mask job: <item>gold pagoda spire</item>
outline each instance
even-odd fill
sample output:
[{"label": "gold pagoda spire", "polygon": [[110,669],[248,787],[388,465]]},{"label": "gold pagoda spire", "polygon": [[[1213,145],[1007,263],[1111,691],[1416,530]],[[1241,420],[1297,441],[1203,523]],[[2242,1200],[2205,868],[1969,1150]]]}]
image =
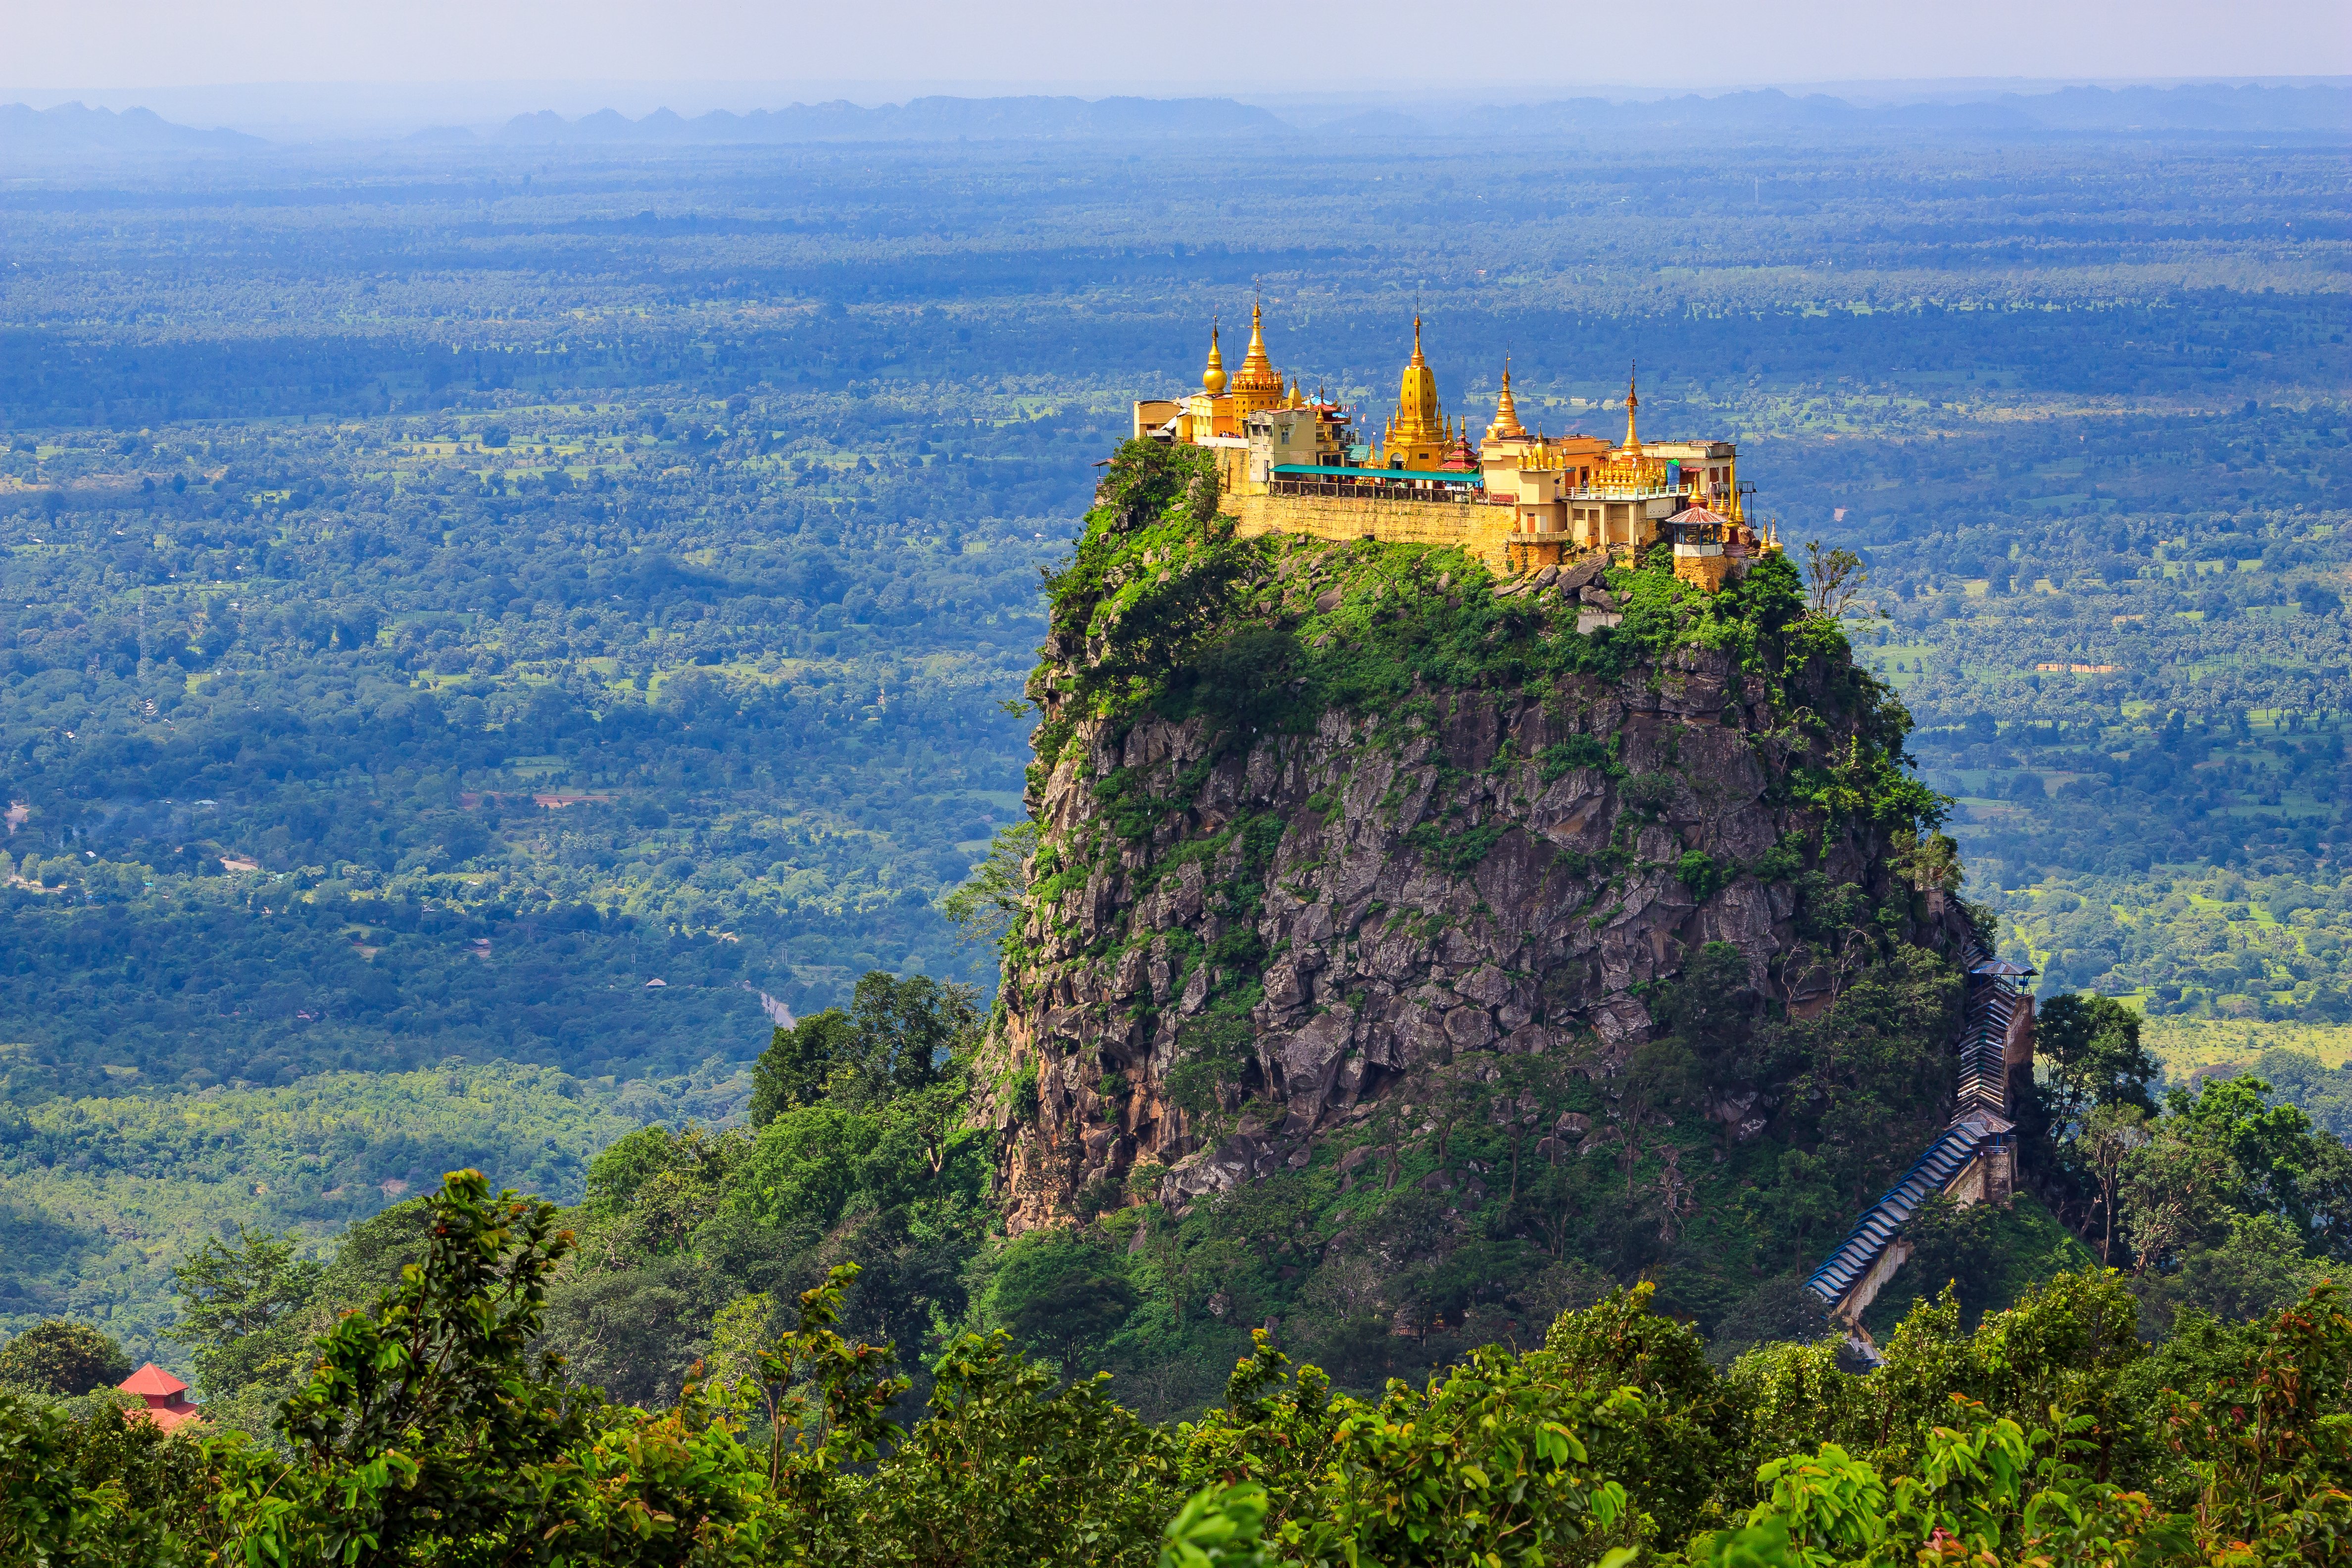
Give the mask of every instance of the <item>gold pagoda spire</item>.
[{"label": "gold pagoda spire", "polygon": [[1636,387],[1637,366],[1636,363],[1629,366],[1629,388],[1626,401],[1627,423],[1624,449],[1632,453],[1638,453],[1642,447],[1636,432],[1636,418],[1639,402]]},{"label": "gold pagoda spire", "polygon": [[1434,374],[1424,355],[1422,340],[1422,320],[1416,312],[1412,354],[1402,375],[1397,410],[1390,427],[1390,448],[1436,447],[1450,440],[1450,425],[1440,405]]},{"label": "gold pagoda spire", "polygon": [[1223,367],[1217,324],[1213,321],[1213,336],[1207,362],[1202,379],[1204,391],[1213,396],[1223,394],[1227,387],[1229,379]]},{"label": "gold pagoda spire", "polygon": [[1233,379],[1232,389],[1236,392],[1270,393],[1278,398],[1283,391],[1283,379],[1271,364],[1267,355],[1263,336],[1262,306],[1254,301],[1252,314],[1252,333],[1242,367]]},{"label": "gold pagoda spire", "polygon": [[1486,438],[1490,441],[1526,441],[1528,434],[1517,416],[1507,356],[1495,418],[1486,431]]}]

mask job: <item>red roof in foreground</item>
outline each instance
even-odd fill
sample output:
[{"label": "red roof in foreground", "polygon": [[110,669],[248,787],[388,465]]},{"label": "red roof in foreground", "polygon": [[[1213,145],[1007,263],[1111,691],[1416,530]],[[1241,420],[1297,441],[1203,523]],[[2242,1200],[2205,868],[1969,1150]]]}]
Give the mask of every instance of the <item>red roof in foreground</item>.
[{"label": "red roof in foreground", "polygon": [[117,1386],[121,1392],[142,1396],[169,1396],[184,1391],[189,1386],[153,1363],[148,1363]]},{"label": "red roof in foreground", "polygon": [[201,1412],[184,1397],[188,1385],[150,1362],[118,1385],[120,1391],[141,1397],[145,1407],[126,1412],[129,1415],[149,1421],[167,1430],[185,1421],[196,1419]]}]

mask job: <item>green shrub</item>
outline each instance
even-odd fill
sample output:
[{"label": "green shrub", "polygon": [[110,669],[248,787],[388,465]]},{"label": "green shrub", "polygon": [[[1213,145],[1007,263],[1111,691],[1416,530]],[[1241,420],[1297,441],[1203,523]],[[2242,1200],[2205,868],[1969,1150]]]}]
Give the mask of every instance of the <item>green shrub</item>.
[{"label": "green shrub", "polygon": [[75,1397],[117,1384],[132,1371],[124,1351],[110,1337],[90,1325],[68,1320],[47,1320],[20,1333],[0,1349],[0,1384],[55,1397]]}]

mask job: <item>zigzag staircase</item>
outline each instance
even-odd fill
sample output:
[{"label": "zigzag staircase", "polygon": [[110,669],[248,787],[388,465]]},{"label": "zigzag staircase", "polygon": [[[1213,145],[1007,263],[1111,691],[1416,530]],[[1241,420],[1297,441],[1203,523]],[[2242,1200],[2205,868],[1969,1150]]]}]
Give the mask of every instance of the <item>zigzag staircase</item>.
[{"label": "zigzag staircase", "polygon": [[1967,1001],[1956,1041],[1959,1077],[1955,1111],[1946,1129],[1889,1190],[1864,1212],[1851,1231],[1805,1284],[1845,1326],[1855,1349],[1874,1364],[1877,1352],[1859,1322],[1862,1312],[1909,1253],[1896,1247],[1903,1227],[1928,1196],[1954,1189],[1979,1162],[2012,1158],[2013,1124],[2009,1116],[2006,1044],[2021,1009],[2031,1011],[2032,1001],[2014,978],[2022,973],[1993,961],[1972,932],[1961,944],[1960,956],[1967,977]]}]

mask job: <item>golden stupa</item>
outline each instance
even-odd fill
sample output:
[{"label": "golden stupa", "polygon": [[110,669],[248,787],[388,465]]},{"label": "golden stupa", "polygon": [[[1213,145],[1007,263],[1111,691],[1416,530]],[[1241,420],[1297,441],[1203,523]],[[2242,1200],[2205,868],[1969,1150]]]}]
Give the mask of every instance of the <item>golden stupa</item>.
[{"label": "golden stupa", "polygon": [[1380,466],[1432,469],[1445,459],[1452,435],[1439,400],[1434,374],[1423,351],[1421,317],[1415,314],[1412,353],[1402,375],[1397,410],[1387,427],[1379,458]]},{"label": "golden stupa", "polygon": [[1253,303],[1251,337],[1243,364],[1231,380],[1229,388],[1233,400],[1232,417],[1237,424],[1250,414],[1279,405],[1285,392],[1284,379],[1270,363],[1264,342],[1261,304]]},{"label": "golden stupa", "polygon": [[1486,439],[1490,442],[1513,441],[1525,442],[1529,435],[1517,418],[1511,382],[1511,373],[1507,360],[1495,418],[1486,428]]}]

